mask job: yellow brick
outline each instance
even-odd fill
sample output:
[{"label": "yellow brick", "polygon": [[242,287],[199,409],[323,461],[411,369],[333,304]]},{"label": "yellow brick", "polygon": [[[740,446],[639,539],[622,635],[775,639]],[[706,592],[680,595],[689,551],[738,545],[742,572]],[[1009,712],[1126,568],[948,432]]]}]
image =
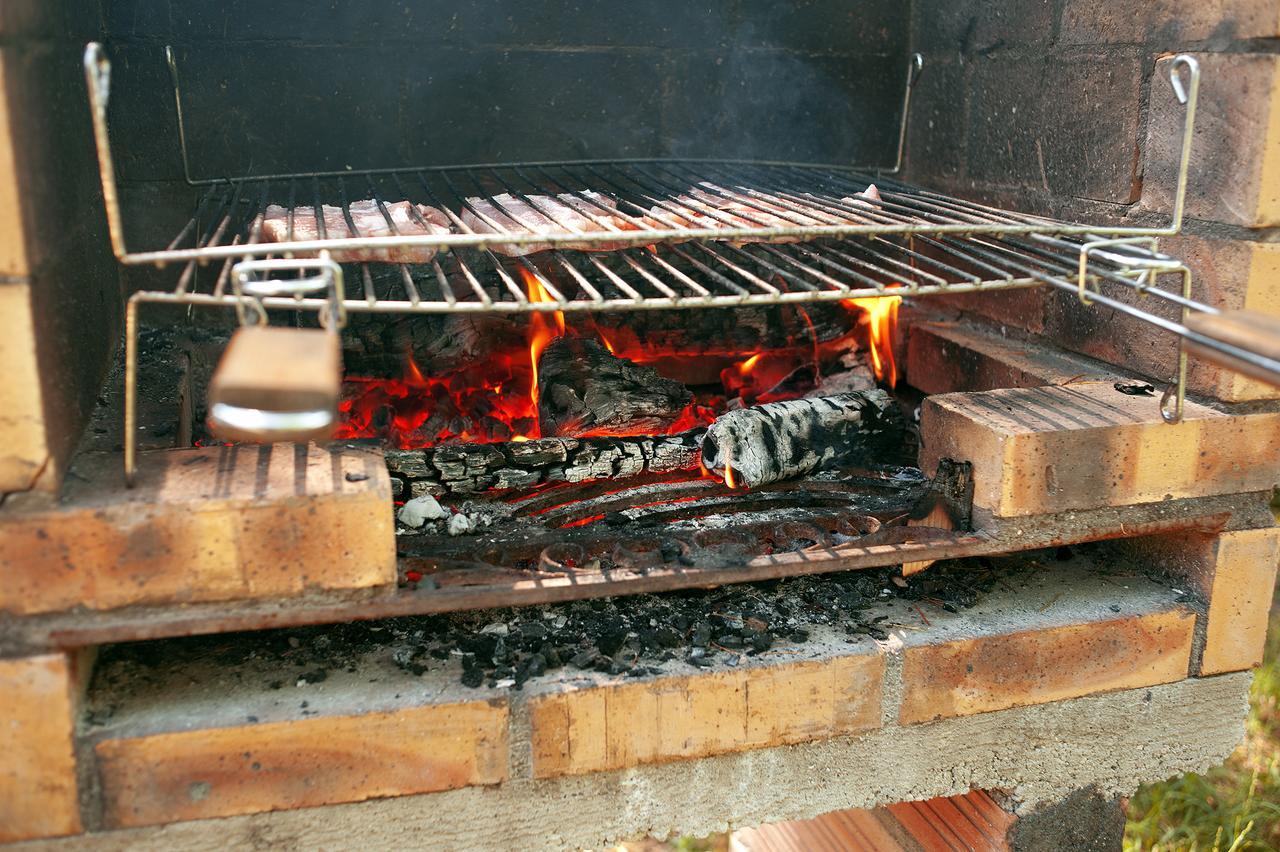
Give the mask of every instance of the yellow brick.
[{"label": "yellow brick", "polygon": [[662,678],[643,683],[600,684],[537,696],[529,702],[534,776],[547,777],[617,769],[674,759],[694,758],[853,733],[879,727],[881,710],[881,682],[885,662],[879,654],[860,654],[823,660],[754,667],[734,671]]},{"label": "yellow brick", "polygon": [[71,834],[81,832],[73,739],[74,732],[77,677],[72,659],[61,653],[18,659],[0,660],[0,748],[0,842]]},{"label": "yellow brick", "polygon": [[[0,609],[20,613],[50,612],[78,605],[106,610],[137,603],[166,603],[293,595],[312,589],[361,588],[395,582],[395,551],[389,477],[379,455],[362,451],[280,445],[201,448],[143,455],[136,489],[125,489],[115,456],[86,471],[87,481],[68,486],[68,501],[50,510],[0,513]],[[346,473],[360,473],[366,478],[348,482]]]},{"label": "yellow brick", "polygon": [[1161,421],[1156,398],[1121,394],[1108,383],[1081,383],[1068,386],[999,390],[970,394],[948,394],[927,398],[922,411],[922,469],[932,473],[941,457],[974,463],[975,505],[1001,518],[1271,489],[1280,478],[1280,413],[1226,414],[1188,401],[1183,422],[1172,426]]},{"label": "yellow brick", "polygon": [[900,713],[901,724],[910,724],[1073,698],[1105,691],[1143,687],[1187,678],[1195,618],[1190,611],[1176,610],[1111,620],[912,647],[904,651],[903,674],[904,690]]},{"label": "yellow brick", "polygon": [[331,804],[500,783],[508,776],[508,709],[505,702],[473,701],[354,716],[320,717],[304,720],[106,740],[97,744],[106,826],[117,828]]},{"label": "yellow brick", "polygon": [[1280,528],[1227,532],[1219,536],[1214,549],[1205,647],[1200,674],[1210,675],[1253,668],[1261,663],[1280,552]]}]

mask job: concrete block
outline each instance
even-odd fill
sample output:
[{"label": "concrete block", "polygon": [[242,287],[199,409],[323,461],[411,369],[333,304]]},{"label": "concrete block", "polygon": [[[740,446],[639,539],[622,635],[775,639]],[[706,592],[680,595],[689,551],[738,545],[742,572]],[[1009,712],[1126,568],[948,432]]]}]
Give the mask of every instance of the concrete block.
[{"label": "concrete block", "polygon": [[1172,682],[1187,677],[1195,620],[1191,610],[1172,610],[1093,623],[1087,623],[906,648],[903,657],[903,694],[899,722],[906,725],[1066,699],[1101,692]]},{"label": "concrete block", "polygon": [[883,655],[864,651],[827,660],[763,666],[704,675],[665,677],[642,683],[600,685],[537,696],[529,702],[534,777],[543,778],[606,770],[683,758],[694,758],[868,731],[880,725]]},{"label": "concrete block", "polygon": [[[1195,53],[1203,72],[1193,141],[1186,201],[1186,216],[1252,228],[1280,225],[1280,56],[1269,54],[1233,54]],[[1157,62],[1152,78],[1141,207],[1152,211],[1171,212],[1175,194],[1177,166],[1185,111],[1175,98],[1169,84],[1170,58]]]},{"label": "concrete block", "polygon": [[329,804],[498,783],[507,778],[507,707],[505,702],[474,701],[352,716],[320,717],[292,721],[104,740],[96,745],[104,802],[104,821],[108,827],[126,827]]},{"label": "concrete block", "polygon": [[395,551],[389,478],[379,454],[360,450],[278,445],[200,448],[142,455],[137,487],[124,489],[118,456],[108,456],[77,468],[86,478],[68,486],[65,502],[52,510],[0,512],[0,609],[20,614],[55,611],[80,606],[105,610],[136,603],[165,603],[298,594],[313,588],[358,588],[395,583]]},{"label": "concrete block", "polygon": [[66,654],[51,654],[34,657],[0,660],[0,767],[0,843],[78,833],[82,829],[78,802],[74,740],[77,672],[73,659]]},{"label": "concrete block", "polygon": [[1173,426],[1162,421],[1155,396],[1130,396],[1105,382],[928,397],[921,410],[922,468],[927,472],[935,471],[939,457],[974,463],[974,507],[1000,518],[1271,489],[1280,477],[1280,413],[1257,412],[1230,415],[1187,401],[1183,421]]}]

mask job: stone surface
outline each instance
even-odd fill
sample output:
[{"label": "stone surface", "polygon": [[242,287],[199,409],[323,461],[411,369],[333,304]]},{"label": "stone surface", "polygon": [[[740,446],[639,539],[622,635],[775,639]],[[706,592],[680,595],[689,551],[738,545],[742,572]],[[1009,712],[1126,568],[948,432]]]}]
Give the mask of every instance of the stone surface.
[{"label": "stone surface", "polygon": [[[299,594],[310,588],[355,588],[395,583],[395,551],[389,478],[380,454],[361,450],[285,445],[198,448],[141,455],[135,488],[124,489],[119,456],[109,454],[77,468],[84,477],[68,487],[65,502],[50,510],[3,513],[0,526],[0,609],[16,613],[50,612],[81,605],[104,610],[135,603],[161,603]],[[364,475],[353,483],[344,476],[348,472]]]},{"label": "stone surface", "polygon": [[1076,790],[1062,800],[1018,817],[1010,828],[1008,837],[1010,852],[1047,852],[1060,849],[1070,849],[1079,852],[1108,852],[1123,847],[1125,816],[1119,796],[1106,796],[1093,789]]},{"label": "stone surface", "polygon": [[[1280,56],[1269,54],[1230,54],[1198,53],[1203,76],[1192,146],[1186,202],[1186,216],[1252,228],[1280,225]],[[1170,58],[1157,62],[1151,81],[1151,95],[1141,207],[1151,210],[1171,213],[1175,194],[1178,157],[1180,151],[1184,113],[1169,85]]]},{"label": "stone surface", "polygon": [[943,457],[974,463],[975,507],[1002,518],[1086,508],[1128,505],[1185,497],[1267,490],[1280,478],[1280,412],[1227,415],[1187,400],[1183,422],[1172,426],[1160,420],[1157,397],[1120,394],[1110,383],[1079,383],[1070,386],[999,390],[969,394],[946,394],[927,398],[921,411],[922,469],[931,473]]},{"label": "stone surface", "polygon": [[73,738],[76,719],[76,677],[74,661],[62,653],[0,661],[0,768],[0,842],[78,833],[81,829]]}]

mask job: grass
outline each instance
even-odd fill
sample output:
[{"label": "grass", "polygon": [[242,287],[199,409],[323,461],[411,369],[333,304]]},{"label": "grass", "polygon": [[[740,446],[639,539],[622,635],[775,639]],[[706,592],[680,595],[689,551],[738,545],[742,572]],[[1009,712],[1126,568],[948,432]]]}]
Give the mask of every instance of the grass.
[{"label": "grass", "polygon": [[1245,743],[1222,765],[1202,775],[1193,773],[1141,788],[1129,802],[1125,842],[1126,852],[1169,852],[1176,849],[1191,852],[1237,852],[1241,850],[1280,850],[1280,595],[1276,596],[1263,665],[1254,673]]}]

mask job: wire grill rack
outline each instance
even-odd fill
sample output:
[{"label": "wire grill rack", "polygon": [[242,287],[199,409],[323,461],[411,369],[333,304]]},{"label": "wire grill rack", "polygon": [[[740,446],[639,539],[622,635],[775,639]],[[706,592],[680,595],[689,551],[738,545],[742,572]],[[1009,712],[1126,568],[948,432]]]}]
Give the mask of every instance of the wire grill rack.
[{"label": "wire grill rack", "polygon": [[[1193,331],[1185,325],[1191,312],[1219,313],[1191,298],[1189,269],[1158,251],[1158,238],[1180,231],[1199,80],[1199,67],[1189,55],[1175,58],[1169,82],[1186,112],[1172,221],[1165,227],[1112,227],[1071,223],[1002,210],[907,185],[892,177],[898,167],[876,173],[840,166],[765,161],[638,159],[436,166],[206,179],[191,178],[177,66],[169,53],[182,156],[189,184],[202,188],[193,214],[164,248],[132,252],[126,243],[107,122],[111,66],[100,45],[90,44],[84,63],[114,253],[124,265],[177,266],[173,288],[140,291],[131,297],[127,312],[126,416],[133,406],[138,306],[147,302],[235,308],[244,322],[265,321],[267,309],[315,310],[327,326],[340,325],[348,312],[391,313],[609,311],[781,304],[886,296],[981,292],[1044,285],[1076,292],[1085,304],[1101,304],[1280,377],[1280,362]],[[1181,323],[1097,291],[1098,282],[1117,284],[1177,307]],[[1181,418],[1187,355],[1180,353],[1175,378],[1160,405],[1166,420]],[[399,227],[391,208],[404,200],[443,212],[450,227],[431,230],[414,207]],[[912,57],[899,129],[898,165],[920,57]],[[269,204],[289,210],[284,237],[263,227]],[[337,263],[351,256],[412,257],[425,263]],[[502,213],[535,227],[514,230]],[[369,201],[380,216],[369,231]],[[126,468],[132,470],[131,441],[126,438]],[[1166,275],[1175,277],[1175,287],[1156,286]],[[317,213],[326,205],[336,208],[330,218]],[[352,212],[356,201],[365,201],[361,217]]]}]

